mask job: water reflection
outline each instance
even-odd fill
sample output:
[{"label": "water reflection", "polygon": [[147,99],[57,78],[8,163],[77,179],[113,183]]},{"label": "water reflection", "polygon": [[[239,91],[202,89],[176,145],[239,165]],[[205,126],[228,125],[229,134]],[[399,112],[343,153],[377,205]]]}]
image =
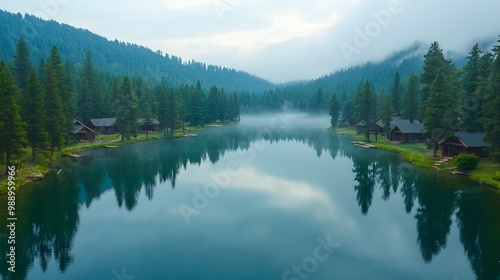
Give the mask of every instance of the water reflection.
[{"label": "water reflection", "polygon": [[[25,279],[28,272],[36,261],[45,272],[52,259],[56,261],[61,272],[65,272],[74,260],[72,253],[73,241],[79,225],[79,211],[81,207],[89,207],[105,192],[112,190],[119,207],[131,212],[137,207],[139,195],[143,189],[149,201],[153,199],[156,187],[167,181],[174,190],[179,174],[191,165],[198,165],[206,161],[216,163],[228,152],[241,150],[250,151],[256,143],[263,141],[269,144],[284,141],[298,141],[314,149],[317,156],[328,155],[334,160],[339,157],[349,159],[352,163],[355,199],[362,215],[369,215],[374,199],[375,190],[380,188],[380,200],[388,202],[392,197],[401,196],[404,202],[404,211],[415,218],[418,243],[422,260],[429,263],[446,247],[454,217],[460,233],[460,240],[477,279],[497,279],[500,275],[500,227],[498,195],[492,195],[487,191],[470,192],[461,181],[455,178],[439,176],[413,168],[395,154],[376,150],[364,150],[350,144],[348,137],[339,137],[325,130],[314,128],[293,128],[263,131],[259,129],[240,129],[236,126],[208,130],[195,137],[178,140],[161,140],[113,149],[105,149],[93,151],[78,159],[67,159],[59,164],[67,169],[59,176],[49,176],[41,183],[27,187],[19,193],[19,222],[17,230],[17,262],[15,274],[9,273],[5,265],[8,245],[5,238],[0,242],[0,273],[3,279]],[[2,196],[2,206],[7,199]]]}]

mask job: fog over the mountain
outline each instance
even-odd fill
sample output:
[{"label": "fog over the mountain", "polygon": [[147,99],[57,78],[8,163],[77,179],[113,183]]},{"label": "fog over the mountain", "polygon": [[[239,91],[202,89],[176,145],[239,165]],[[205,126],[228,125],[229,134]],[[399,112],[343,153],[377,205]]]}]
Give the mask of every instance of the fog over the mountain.
[{"label": "fog over the mountain", "polygon": [[427,44],[437,40],[445,50],[467,52],[475,42],[496,39],[500,33],[500,1],[484,0],[471,1],[391,0],[378,1],[358,0],[263,1],[227,0],[150,0],[136,1],[126,0],[117,2],[105,1],[41,0],[37,1],[4,1],[0,8],[8,11],[33,14],[45,19],[50,19],[92,31],[108,38],[135,43],[181,57],[185,60],[195,60],[243,70],[274,82],[284,82],[301,79],[313,79],[341,68],[370,60],[382,59],[394,51],[407,47],[417,41]]}]

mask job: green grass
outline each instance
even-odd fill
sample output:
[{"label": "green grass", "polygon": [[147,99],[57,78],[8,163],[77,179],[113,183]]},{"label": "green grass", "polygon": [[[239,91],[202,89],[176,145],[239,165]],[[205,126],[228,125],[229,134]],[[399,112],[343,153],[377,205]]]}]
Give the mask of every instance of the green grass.
[{"label": "green grass", "polygon": [[493,179],[496,172],[500,171],[500,166],[498,163],[494,163],[492,159],[481,159],[477,167],[473,170],[469,172],[471,174],[471,178],[483,184],[490,186],[495,187],[500,189],[500,182]]},{"label": "green grass", "polygon": [[432,159],[433,152],[427,148],[424,143],[402,143],[400,144],[390,143],[385,136],[381,136],[383,137],[379,137],[378,142],[374,142],[370,143],[378,148],[391,151],[395,151],[399,153],[407,160],[411,163],[417,166],[426,168],[430,168],[434,166],[435,160]]}]

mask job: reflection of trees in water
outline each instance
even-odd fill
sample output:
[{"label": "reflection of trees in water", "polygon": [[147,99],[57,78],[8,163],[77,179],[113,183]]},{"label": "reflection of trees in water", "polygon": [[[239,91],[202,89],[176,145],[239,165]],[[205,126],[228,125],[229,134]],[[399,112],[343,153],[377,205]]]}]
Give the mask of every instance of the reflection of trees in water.
[{"label": "reflection of trees in water", "polygon": [[61,272],[65,272],[74,259],[71,252],[79,221],[78,211],[79,207],[78,200],[79,191],[76,187],[77,182],[75,174],[67,174],[62,182],[54,177],[47,178],[43,188],[32,186],[25,186],[29,189],[29,194],[23,197],[22,211],[18,210],[18,221],[16,229],[16,272],[12,274],[7,271],[6,256],[9,246],[5,240],[0,241],[0,260],[2,264],[0,268],[1,279],[25,279],[29,269],[37,258],[43,271],[47,270],[49,262],[53,259],[57,262]]},{"label": "reflection of trees in water", "polygon": [[[498,280],[500,276],[500,227],[497,215],[493,214],[500,212],[500,206],[496,197],[486,193],[465,193],[457,192],[457,209],[456,216],[458,227],[460,231],[460,240],[463,245],[466,254],[477,279],[485,279]],[[487,225],[497,225],[493,227]]]},{"label": "reflection of trees in water", "polygon": [[361,208],[362,215],[366,215],[372,203],[374,189],[375,183],[375,163],[367,157],[363,157],[357,160],[353,160],[353,171],[356,175],[355,176],[355,180],[357,181],[357,185],[353,186],[356,192],[356,196],[358,203]]},{"label": "reflection of trees in water", "polygon": [[[397,154],[372,150],[361,150],[329,132],[312,129],[291,129],[279,131],[265,130],[240,130],[236,128],[224,128],[201,133],[197,136],[178,140],[160,140],[138,145],[123,146],[119,149],[96,150],[89,156],[78,159],[79,165],[71,172],[64,173],[62,183],[56,177],[48,177],[40,186],[26,188],[25,220],[26,224],[18,228],[18,234],[16,274],[8,274],[6,266],[0,266],[0,273],[4,279],[25,279],[28,271],[37,258],[44,272],[52,259],[58,261],[60,271],[65,271],[72,261],[71,247],[79,223],[78,210],[80,204],[88,206],[105,191],[112,189],[116,197],[117,205],[131,211],[136,207],[142,189],[149,200],[153,199],[155,186],[168,181],[174,189],[178,174],[189,165],[198,165],[207,160],[214,164],[228,152],[249,149],[257,142],[265,140],[268,144],[283,141],[298,141],[314,149],[318,157],[325,154],[333,157],[347,157],[352,160],[356,183],[354,187],[357,201],[363,214],[367,214],[371,205],[375,189],[380,188],[383,201],[400,192],[403,199],[406,212],[411,213],[418,198],[418,204],[415,216],[422,258],[429,263],[446,245],[451,225],[451,216],[458,206],[457,221],[460,232],[460,238],[473,269],[479,279],[494,279],[500,275],[498,265],[500,248],[498,235],[488,232],[492,225],[499,227],[498,215],[490,215],[483,204],[495,205],[494,201],[474,196],[456,196],[451,190],[438,186],[433,177],[419,175],[417,170],[406,165]],[[6,262],[7,243],[3,240],[0,244],[0,261]]]},{"label": "reflection of trees in water", "polygon": [[417,210],[415,217],[417,220],[418,241],[420,246],[422,257],[425,262],[431,262],[434,256],[438,255],[441,250],[446,247],[447,239],[452,221],[451,216],[455,209],[455,197],[451,189],[443,187],[436,187],[436,181],[431,176],[423,177],[418,181],[417,196],[420,204]]}]

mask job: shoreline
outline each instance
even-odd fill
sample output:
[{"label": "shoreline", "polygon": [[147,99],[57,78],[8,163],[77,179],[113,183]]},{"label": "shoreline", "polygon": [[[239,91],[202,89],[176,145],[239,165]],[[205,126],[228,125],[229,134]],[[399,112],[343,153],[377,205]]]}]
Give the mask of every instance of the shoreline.
[{"label": "shoreline", "polygon": [[[120,134],[101,134],[101,140],[96,141],[103,141],[98,143],[93,142],[79,143],[75,145],[65,147],[55,152],[53,159],[43,159],[40,163],[34,164],[30,161],[20,160],[21,164],[16,165],[17,174],[15,179],[16,189],[31,183],[43,181],[45,177],[52,171],[51,166],[52,165],[63,157],[74,156],[81,152],[91,151],[97,149],[107,148],[107,146],[113,146],[113,148],[146,141],[165,139],[178,139],[197,136],[194,132],[199,131],[203,131],[205,127],[220,127],[233,124],[235,122],[231,122],[227,123],[215,123],[193,127],[187,126],[185,135],[182,132],[182,128],[175,131],[173,136],[167,136],[161,132],[149,133],[148,138],[145,138],[145,133],[138,134],[137,138],[133,138],[122,142],[116,139],[112,140],[103,140],[104,137],[109,138],[116,136],[116,137],[120,138]],[[7,176],[0,181],[0,196],[7,194]]]},{"label": "shoreline", "polygon": [[[442,166],[436,166],[435,164],[441,160],[432,159],[431,157],[432,151],[423,149],[425,145],[424,143],[414,143],[394,144],[388,142],[385,136],[381,135],[379,137],[379,142],[372,141],[368,144],[378,149],[395,152],[402,156],[407,161],[414,166],[440,173],[445,173],[452,174],[452,168],[455,167],[452,160]],[[469,174],[467,177],[486,187],[496,190],[500,190],[500,181],[493,180],[494,173],[489,173],[487,169],[496,169],[496,171],[500,171],[500,165],[492,163],[491,159],[480,159],[478,167],[468,172]],[[361,135],[356,134],[355,130],[349,128],[333,129],[329,129],[334,133],[340,135],[349,135],[355,140],[361,142],[366,143],[366,139]],[[421,150],[416,150],[417,148],[421,148]]]}]

